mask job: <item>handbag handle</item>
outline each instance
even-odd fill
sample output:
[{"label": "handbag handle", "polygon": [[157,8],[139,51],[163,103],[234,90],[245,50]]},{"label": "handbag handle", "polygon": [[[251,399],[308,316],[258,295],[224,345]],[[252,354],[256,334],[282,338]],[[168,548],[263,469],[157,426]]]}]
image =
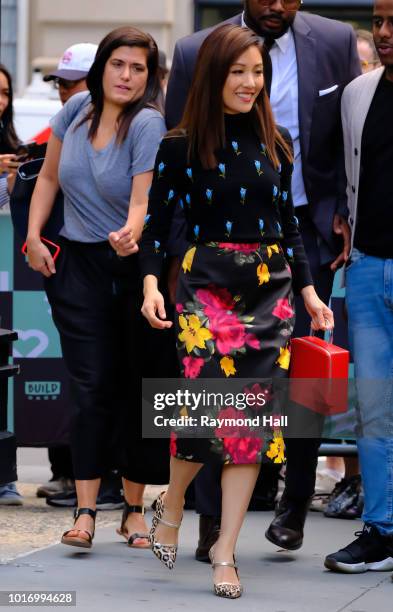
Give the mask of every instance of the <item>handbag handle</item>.
[{"label": "handbag handle", "polygon": [[[334,329],[328,329],[330,330],[326,330],[325,334],[327,334],[327,341],[329,344],[333,344],[334,334]],[[316,331],[314,330],[310,327],[310,336],[316,336]]]}]

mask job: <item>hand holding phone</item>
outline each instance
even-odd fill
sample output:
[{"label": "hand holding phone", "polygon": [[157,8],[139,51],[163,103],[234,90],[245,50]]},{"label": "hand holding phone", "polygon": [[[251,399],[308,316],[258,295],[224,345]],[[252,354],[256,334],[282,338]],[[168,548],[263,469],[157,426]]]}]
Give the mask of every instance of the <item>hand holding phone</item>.
[{"label": "hand holding phone", "polygon": [[7,174],[14,174],[17,170],[19,168],[20,162],[17,155],[13,154],[4,154],[0,156],[0,174],[6,173]]},{"label": "hand holding phone", "polygon": [[60,246],[53,242],[41,236],[39,241],[29,241],[29,245],[25,242],[22,248],[22,253],[28,256],[28,264],[33,270],[41,272],[44,276],[48,277],[56,273],[55,262],[60,252]]}]

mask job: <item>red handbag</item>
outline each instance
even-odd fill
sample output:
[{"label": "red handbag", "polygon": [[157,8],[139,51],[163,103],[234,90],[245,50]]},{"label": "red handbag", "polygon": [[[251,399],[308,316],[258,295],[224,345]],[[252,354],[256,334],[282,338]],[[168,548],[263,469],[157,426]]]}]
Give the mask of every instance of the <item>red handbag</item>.
[{"label": "red handbag", "polygon": [[325,415],[332,415],[346,412],[348,405],[348,389],[349,351],[333,344],[333,336],[331,332],[331,337],[329,342],[312,335],[299,338],[292,339],[291,344],[290,389],[290,399],[306,407],[315,412]]}]

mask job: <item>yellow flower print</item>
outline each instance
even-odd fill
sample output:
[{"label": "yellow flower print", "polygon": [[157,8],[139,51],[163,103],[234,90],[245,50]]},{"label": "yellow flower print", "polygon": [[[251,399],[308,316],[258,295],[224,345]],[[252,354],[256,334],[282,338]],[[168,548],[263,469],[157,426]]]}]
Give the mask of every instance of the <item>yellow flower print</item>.
[{"label": "yellow flower print", "polygon": [[268,283],[270,279],[270,275],[268,267],[265,263],[260,263],[257,269],[257,273],[259,281],[259,285],[261,285],[265,283]]},{"label": "yellow flower print", "polygon": [[228,356],[224,356],[220,361],[220,364],[222,369],[226,376],[227,377],[232,376],[230,375],[235,375],[237,370],[234,366],[234,359]]},{"label": "yellow flower print", "polygon": [[286,347],[284,348],[280,348],[280,355],[276,362],[281,368],[287,370],[289,369],[290,361],[290,350]]},{"label": "yellow flower print", "polygon": [[191,270],[193,261],[196,250],[196,247],[193,247],[187,251],[184,257],[182,264],[182,266],[184,273],[192,271]]},{"label": "yellow flower print", "polygon": [[266,456],[273,460],[274,458],[274,463],[282,463],[285,461],[285,457],[284,452],[285,448],[284,441],[280,432],[279,436],[275,434],[271,443],[270,441],[270,449],[266,452]]},{"label": "yellow flower print", "polygon": [[186,317],[183,315],[179,315],[179,322],[180,326],[183,330],[178,336],[180,340],[185,343],[187,352],[190,354],[195,347],[202,349],[206,349],[205,340],[208,340],[212,338],[212,333],[207,329],[203,327],[201,322],[196,315],[193,314]]},{"label": "yellow flower print", "polygon": [[277,253],[278,255],[279,251],[279,248],[277,244],[275,244],[267,246],[267,251],[269,259],[271,258],[273,252]]},{"label": "yellow flower print", "polygon": [[186,406],[183,406],[179,412],[180,416],[184,417],[188,417],[188,413],[187,408]]}]

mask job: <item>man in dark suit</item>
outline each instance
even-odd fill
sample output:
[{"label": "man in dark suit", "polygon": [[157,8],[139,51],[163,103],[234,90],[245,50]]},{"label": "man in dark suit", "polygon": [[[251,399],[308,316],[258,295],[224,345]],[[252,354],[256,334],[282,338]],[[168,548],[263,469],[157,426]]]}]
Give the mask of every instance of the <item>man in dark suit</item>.
[{"label": "man in dark suit", "polygon": [[[290,131],[294,143],[295,165],[292,184],[294,202],[317,293],[324,302],[329,302],[335,269],[346,259],[349,246],[349,229],[346,221],[347,213],[340,113],[340,101],[343,87],[361,73],[354,33],[349,25],[315,15],[298,12],[302,0],[244,0],[244,12],[227,21],[251,29],[263,38],[265,47],[265,76],[276,121]],[[303,528],[310,499],[314,491],[319,441],[312,439],[286,439],[287,465],[285,491],[275,517],[265,536],[276,545],[291,550],[300,549],[303,539]],[[169,129],[180,121],[191,82],[199,48],[211,29],[206,29],[178,41],[175,49],[166,101],[166,118]],[[219,484],[220,473],[205,465],[196,481],[197,511],[201,512],[202,531],[196,557],[200,560],[206,560],[206,550],[217,536],[220,497]],[[297,320],[294,336],[307,335],[310,328],[310,319],[300,300],[297,304]],[[174,223],[179,224],[181,215],[176,215]]]}]

